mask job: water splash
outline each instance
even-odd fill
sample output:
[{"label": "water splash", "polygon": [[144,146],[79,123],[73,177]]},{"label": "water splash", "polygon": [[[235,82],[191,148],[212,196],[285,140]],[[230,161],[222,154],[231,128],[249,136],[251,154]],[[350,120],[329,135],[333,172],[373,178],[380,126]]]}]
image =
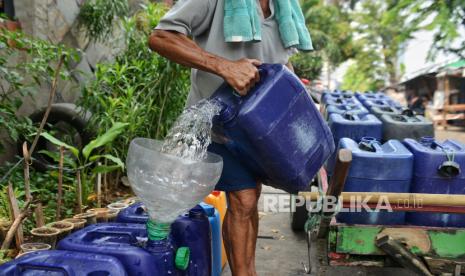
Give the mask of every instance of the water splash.
[{"label": "water splash", "polygon": [[215,100],[202,100],[195,105],[189,107],[183,111],[169,131],[162,146],[162,152],[168,154],[174,155],[181,158],[193,161],[203,160],[206,156],[207,152],[207,148],[211,142],[211,137],[212,121],[214,116],[219,114],[221,107]]}]

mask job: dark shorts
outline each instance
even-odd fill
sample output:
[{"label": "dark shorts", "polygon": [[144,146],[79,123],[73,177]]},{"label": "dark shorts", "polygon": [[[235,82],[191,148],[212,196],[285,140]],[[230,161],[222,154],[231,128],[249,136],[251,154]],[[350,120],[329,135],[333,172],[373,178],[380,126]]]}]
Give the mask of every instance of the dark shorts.
[{"label": "dark shorts", "polygon": [[254,176],[252,172],[243,165],[226,147],[225,145],[212,142],[207,151],[220,155],[223,159],[223,170],[219,181],[215,188],[215,190],[230,192],[253,188],[257,188],[257,180],[258,178]]}]

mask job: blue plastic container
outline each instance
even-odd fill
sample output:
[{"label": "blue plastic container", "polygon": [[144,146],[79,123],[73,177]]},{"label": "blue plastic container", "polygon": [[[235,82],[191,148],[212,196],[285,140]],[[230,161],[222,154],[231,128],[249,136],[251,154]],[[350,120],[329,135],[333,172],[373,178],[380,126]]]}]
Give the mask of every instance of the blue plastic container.
[{"label": "blue plastic container", "polygon": [[210,276],[212,271],[212,252],[211,245],[212,239],[209,219],[208,218],[203,208],[198,206],[190,210],[189,213],[181,216],[171,225],[171,235],[173,239],[178,247],[190,247],[190,260],[186,275],[191,276]]},{"label": "blue plastic container", "polygon": [[[353,158],[344,188],[345,192],[379,192],[402,193],[409,192],[412,176],[413,160],[413,156],[403,144],[396,140],[391,140],[383,144],[378,143],[374,138],[365,137],[360,143],[348,138],[342,138],[339,143],[339,148],[351,149]],[[342,212],[337,215],[337,221],[352,224],[366,224],[397,225],[404,224],[405,220],[405,212],[388,212],[384,210],[377,212]]]},{"label": "blue plastic container", "polygon": [[149,218],[148,214],[145,209],[142,202],[137,202],[133,204],[132,204],[126,208],[120,211],[117,216],[115,222],[124,223],[139,223],[146,224]]},{"label": "blue plastic container", "polygon": [[334,113],[339,114],[347,114],[345,113],[354,114],[360,116],[362,116],[370,113],[364,106],[360,104],[355,104],[357,105],[330,105],[326,106],[325,111],[325,119],[328,119],[329,115]]},{"label": "blue plastic container", "polygon": [[221,224],[220,215],[217,209],[216,209],[211,205],[204,203],[198,204],[203,208],[209,220],[211,232],[211,240],[212,262],[212,276],[220,276],[222,272],[222,251]]},{"label": "blue plastic container", "polygon": [[[380,141],[382,137],[382,125],[381,121],[371,114],[367,114],[362,116],[354,115],[346,113],[347,114],[330,114],[328,122],[336,144],[338,144],[341,138],[349,138],[359,143],[363,137],[372,137]],[[332,175],[333,167],[334,167],[336,154],[333,154],[328,161],[326,166],[329,175]]]},{"label": "blue plastic container", "polygon": [[376,100],[367,100],[364,102],[363,103],[364,106],[371,111],[373,107],[383,108],[384,107],[396,107],[401,108],[402,106],[397,102],[393,100],[389,99],[378,99]]},{"label": "blue plastic container", "polygon": [[355,97],[355,94],[349,91],[342,91],[336,90],[332,92],[324,92],[321,99],[321,104],[325,104],[329,101],[327,100],[331,101],[339,99],[351,99]]},{"label": "blue plastic container", "polygon": [[[453,194],[465,194],[465,144],[452,140],[446,140],[442,142],[437,141],[429,137],[424,137],[419,141],[411,139],[405,139],[404,143],[414,155],[415,160],[414,171],[414,175],[411,188],[411,193]],[[465,227],[465,215],[457,214],[433,213],[428,213],[412,212],[407,215],[407,221],[412,224],[416,225],[435,226]]]},{"label": "blue plastic container", "polygon": [[[190,245],[190,241],[185,237],[191,237],[197,235],[201,235],[196,238],[201,243],[212,240],[212,243],[205,247],[200,247],[201,250],[191,249],[192,263],[196,263],[198,268],[205,268],[204,262],[209,262],[209,258],[213,258],[211,266],[214,274],[219,268],[220,274],[222,269],[221,262],[221,234],[218,227],[220,225],[218,212],[210,205],[201,202],[201,205],[203,214],[199,219],[195,212],[201,211],[197,208],[192,209],[189,215],[180,216],[172,225],[172,235],[178,246],[185,246]],[[120,211],[115,222],[128,223],[138,223],[145,224],[149,218],[141,202],[137,202]],[[205,275],[192,270],[190,266],[188,271],[188,275]],[[220,247],[220,252],[217,256],[215,252],[216,248],[211,245],[217,246],[218,243]],[[211,224],[207,226],[203,225],[206,222]],[[201,233],[188,233],[194,231],[194,230]],[[218,221],[215,219],[218,214]],[[208,253],[213,251],[213,255]],[[211,232],[210,236],[206,235]],[[216,263],[219,262],[219,267]],[[197,248],[195,245],[193,248]],[[209,250],[207,253],[205,250]],[[209,273],[208,271],[204,272]]]},{"label": "blue plastic container", "polygon": [[93,253],[87,253],[56,250],[41,251],[33,252],[24,255],[19,258],[4,264],[0,266],[0,276],[16,276],[20,275],[25,276],[59,276],[63,275],[72,276],[97,276],[101,275],[122,276],[126,276],[127,274],[121,262],[115,257]]},{"label": "blue plastic container", "polygon": [[166,240],[156,242],[152,241],[147,241],[147,235],[146,226],[142,224],[108,223],[101,223],[91,225],[68,236],[60,241],[57,249],[107,255],[115,257],[123,264],[129,276],[150,275],[185,275],[185,273],[175,267],[176,244],[171,237]]},{"label": "blue plastic container", "polygon": [[240,160],[267,184],[291,193],[296,193],[307,188],[314,176],[335,149],[333,138],[327,125],[299,79],[283,65],[277,64],[266,64],[259,67],[261,81],[244,97],[238,97],[229,85],[224,84],[211,96],[222,105],[222,111],[214,120],[215,132],[225,138],[228,149],[238,156]]},{"label": "blue plastic container", "polygon": [[391,98],[385,94],[381,92],[367,92],[363,93],[357,92],[356,91],[355,96],[363,105],[366,101],[385,100],[390,100]]}]

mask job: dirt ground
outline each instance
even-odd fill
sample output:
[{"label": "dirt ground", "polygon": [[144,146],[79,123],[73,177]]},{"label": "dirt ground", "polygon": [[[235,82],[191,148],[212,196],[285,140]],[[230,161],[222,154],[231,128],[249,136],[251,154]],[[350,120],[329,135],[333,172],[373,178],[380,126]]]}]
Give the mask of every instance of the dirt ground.
[{"label": "dirt ground", "polygon": [[[290,217],[289,212],[275,212],[272,210],[265,210],[265,201],[271,197],[277,197],[281,200],[285,200],[289,196],[283,192],[269,187],[264,187],[259,205],[260,215],[259,237],[257,247],[256,259],[257,273],[261,276],[307,275],[304,271],[302,262],[306,261],[307,255],[307,249],[305,237],[303,232],[293,232],[290,227]],[[457,127],[448,127],[447,130],[439,129],[435,130],[435,135],[438,140],[453,139],[465,143],[465,128]],[[349,271],[341,271],[341,269],[336,267],[332,271],[328,271],[328,275],[346,275]],[[388,274],[398,276],[411,274],[404,270],[398,269],[394,269]],[[383,275],[369,270],[362,273],[360,271],[349,274],[360,275]],[[232,274],[227,266],[222,275],[227,276]]]}]

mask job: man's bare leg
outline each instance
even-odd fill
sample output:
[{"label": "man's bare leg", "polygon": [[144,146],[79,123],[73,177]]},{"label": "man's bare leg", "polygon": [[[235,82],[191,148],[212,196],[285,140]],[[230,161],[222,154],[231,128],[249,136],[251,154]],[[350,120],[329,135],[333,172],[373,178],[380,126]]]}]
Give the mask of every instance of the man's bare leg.
[{"label": "man's bare leg", "polygon": [[223,226],[223,237],[232,274],[235,276],[252,276],[256,274],[255,269],[255,249],[258,230],[258,212],[257,205],[260,191],[258,187],[253,189],[248,189],[235,192],[228,192],[228,207]]}]

